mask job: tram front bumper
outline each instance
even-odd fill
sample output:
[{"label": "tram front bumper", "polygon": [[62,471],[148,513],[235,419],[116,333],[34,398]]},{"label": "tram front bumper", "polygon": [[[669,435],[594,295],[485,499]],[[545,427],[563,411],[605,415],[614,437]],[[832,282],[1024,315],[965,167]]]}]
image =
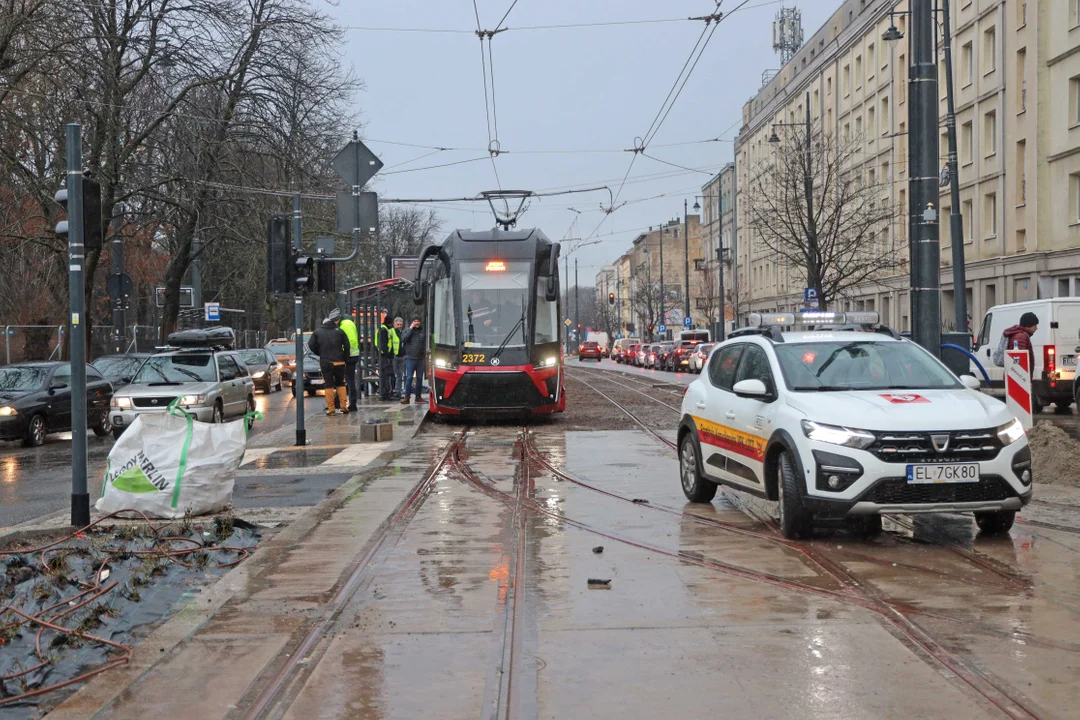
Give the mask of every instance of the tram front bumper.
[{"label": "tram front bumper", "polygon": [[492,412],[514,412],[519,411],[554,412],[562,395],[560,367],[536,369],[531,366],[518,366],[495,369],[473,366],[460,366],[454,370],[435,368],[434,373],[434,395],[436,410],[453,414],[475,411]]}]

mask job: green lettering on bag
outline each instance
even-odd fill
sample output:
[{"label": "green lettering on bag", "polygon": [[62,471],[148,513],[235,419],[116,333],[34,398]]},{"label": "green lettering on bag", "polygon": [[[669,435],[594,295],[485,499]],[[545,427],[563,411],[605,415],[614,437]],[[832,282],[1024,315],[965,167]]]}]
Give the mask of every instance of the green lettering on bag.
[{"label": "green lettering on bag", "polygon": [[159,489],[152,483],[149,480],[143,471],[138,467],[133,467],[115,478],[112,484],[115,489],[135,494],[146,494],[159,492]]}]

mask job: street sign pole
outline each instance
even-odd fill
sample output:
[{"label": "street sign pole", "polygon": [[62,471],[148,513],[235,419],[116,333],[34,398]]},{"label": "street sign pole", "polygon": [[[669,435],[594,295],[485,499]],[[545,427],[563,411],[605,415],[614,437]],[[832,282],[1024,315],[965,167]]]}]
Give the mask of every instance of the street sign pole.
[{"label": "street sign pole", "polygon": [[[295,348],[296,360],[294,383],[296,406],[296,446],[307,446],[305,425],[304,404],[305,393],[304,384],[304,351],[303,328],[303,295],[298,293],[294,297],[294,317],[296,332]],[[293,197],[293,241],[295,251],[299,254],[302,249],[302,228],[301,197],[300,193],[295,193]]]},{"label": "street sign pole", "polygon": [[66,126],[66,136],[69,248],[70,359],[71,394],[72,462],[71,525],[82,528],[90,523],[90,512],[87,476],[87,444],[86,357],[84,324],[85,286],[84,270],[83,179],[81,149],[81,126],[73,123]]}]

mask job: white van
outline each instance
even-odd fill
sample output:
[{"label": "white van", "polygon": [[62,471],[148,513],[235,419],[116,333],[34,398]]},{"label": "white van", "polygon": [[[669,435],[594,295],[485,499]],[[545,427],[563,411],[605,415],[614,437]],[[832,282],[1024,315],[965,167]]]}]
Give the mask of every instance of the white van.
[{"label": "white van", "polygon": [[1005,329],[1018,324],[1022,313],[1033,312],[1039,319],[1038,329],[1031,339],[1034,352],[1034,365],[1032,376],[1035,413],[1051,402],[1061,409],[1069,407],[1074,400],[1073,387],[1076,368],[1077,349],[1080,344],[1080,298],[1053,298],[994,306],[986,314],[973,352],[990,376],[993,387],[1003,387],[1003,368],[994,365],[992,357]]}]

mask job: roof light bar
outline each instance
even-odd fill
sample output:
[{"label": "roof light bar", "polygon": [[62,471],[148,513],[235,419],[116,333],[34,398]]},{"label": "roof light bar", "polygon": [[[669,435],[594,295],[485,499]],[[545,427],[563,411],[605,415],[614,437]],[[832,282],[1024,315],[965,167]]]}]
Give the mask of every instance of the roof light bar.
[{"label": "roof light bar", "polygon": [[867,311],[832,312],[817,311],[808,311],[791,313],[751,313],[747,321],[751,327],[767,327],[837,325],[877,325],[881,321],[878,312]]}]

